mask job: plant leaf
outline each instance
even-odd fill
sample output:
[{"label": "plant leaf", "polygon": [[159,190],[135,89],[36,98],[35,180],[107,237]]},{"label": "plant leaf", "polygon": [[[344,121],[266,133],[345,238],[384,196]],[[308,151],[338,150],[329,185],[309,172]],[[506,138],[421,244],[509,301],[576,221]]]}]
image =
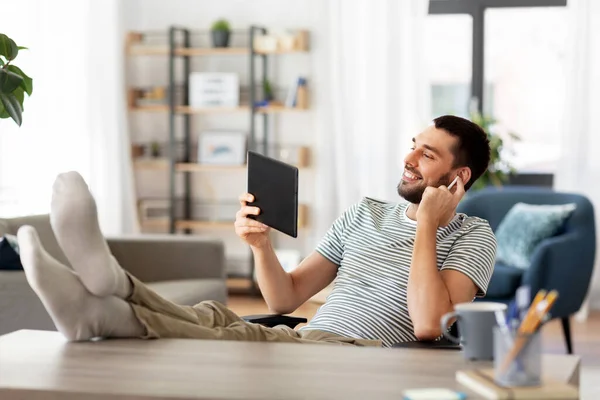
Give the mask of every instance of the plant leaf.
[{"label": "plant leaf", "polygon": [[29,50],[27,47],[23,46],[18,46],[18,50]]},{"label": "plant leaf", "polygon": [[21,110],[24,111],[24,102],[25,92],[23,88],[21,87],[19,87],[12,92],[12,96],[13,94],[21,106]]},{"label": "plant leaf", "polygon": [[17,123],[20,127],[22,123],[22,110],[18,100],[14,95],[0,92],[0,100],[4,106],[5,109],[13,120]]},{"label": "plant leaf", "polygon": [[4,56],[8,61],[15,59],[17,56],[19,49],[15,42],[6,35],[4,34],[0,34],[0,55]]},{"label": "plant leaf", "polygon": [[21,69],[16,66],[11,64],[7,68],[8,70],[13,72],[17,74],[23,78],[23,80],[20,86],[22,87],[29,96],[31,96],[33,90],[33,86],[32,79],[24,73]]},{"label": "plant leaf", "polygon": [[4,65],[5,64],[4,60],[0,57],[0,67]]},{"label": "plant leaf", "polygon": [[5,109],[1,101],[0,102],[0,119],[3,119],[10,118],[10,116],[6,110]]},{"label": "plant leaf", "polygon": [[15,89],[19,87],[23,81],[22,77],[14,72],[4,69],[0,69],[0,92],[8,94],[12,93]]}]

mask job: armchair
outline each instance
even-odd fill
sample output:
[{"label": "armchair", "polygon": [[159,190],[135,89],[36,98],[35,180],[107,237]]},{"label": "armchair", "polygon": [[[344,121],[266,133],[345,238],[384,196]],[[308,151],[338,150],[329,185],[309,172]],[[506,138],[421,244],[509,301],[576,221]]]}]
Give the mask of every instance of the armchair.
[{"label": "armchair", "polygon": [[593,205],[586,197],[576,194],[556,192],[550,189],[521,186],[510,186],[502,188],[486,188],[465,198],[459,206],[458,211],[485,219],[490,223],[491,228],[495,231],[504,217],[514,204],[521,202],[531,204],[557,204],[575,203],[577,207],[561,232],[555,236],[541,242],[535,250],[529,267],[525,270],[500,263],[496,263],[485,300],[508,303],[514,298],[517,288],[522,285],[530,285],[532,298],[541,289],[556,289],[559,293],[559,297],[552,310],[552,317],[561,319],[567,350],[570,355],[573,349],[571,337],[569,317],[579,310],[589,289],[594,264],[596,244],[596,237]]}]

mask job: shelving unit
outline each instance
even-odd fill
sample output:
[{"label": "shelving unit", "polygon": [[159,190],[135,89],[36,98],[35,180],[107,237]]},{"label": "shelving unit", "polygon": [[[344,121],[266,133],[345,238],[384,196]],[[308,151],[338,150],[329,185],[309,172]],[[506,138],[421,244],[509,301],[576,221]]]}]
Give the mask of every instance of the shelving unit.
[{"label": "shelving unit", "polygon": [[[305,107],[286,107],[280,103],[272,103],[267,106],[259,106],[258,87],[263,85],[268,78],[268,57],[296,53],[304,53],[308,51],[307,45],[297,49],[289,49],[266,51],[257,50],[254,45],[256,36],[267,34],[267,28],[252,26],[247,30],[248,39],[246,47],[213,48],[192,46],[191,39],[193,32],[185,28],[171,27],[165,35],[168,40],[166,45],[144,44],[145,33],[131,32],[128,36],[126,50],[128,57],[154,56],[166,56],[168,60],[168,84],[166,90],[168,102],[161,104],[137,104],[136,88],[128,88],[129,108],[130,113],[164,113],[168,121],[168,156],[161,158],[134,157],[132,166],[135,171],[166,171],[168,176],[168,217],[141,221],[142,226],[157,229],[163,229],[172,234],[178,233],[193,234],[195,230],[212,229],[233,229],[233,221],[215,221],[193,220],[194,192],[192,185],[192,174],[242,172],[246,170],[246,165],[205,165],[195,162],[192,152],[195,148],[192,144],[192,118],[198,116],[233,114],[248,114],[248,149],[269,156],[273,144],[269,127],[269,119],[272,114],[297,113],[305,111]],[[209,57],[212,56],[241,56],[247,59],[249,75],[249,101],[236,107],[195,108],[190,106],[189,78],[192,71],[190,62],[192,57]],[[307,206],[299,205],[299,229],[307,228]],[[250,280],[250,290],[255,293],[253,258],[249,256],[250,271],[246,278]],[[183,197],[177,197],[177,175],[183,175]],[[183,145],[183,154],[177,155],[177,144]],[[183,215],[179,217],[177,207],[183,203]],[[262,133],[261,141],[257,141],[257,132],[260,125]],[[180,87],[180,101],[177,102],[175,92]],[[183,133],[183,139],[177,139]],[[257,77],[259,69],[262,73]]]}]

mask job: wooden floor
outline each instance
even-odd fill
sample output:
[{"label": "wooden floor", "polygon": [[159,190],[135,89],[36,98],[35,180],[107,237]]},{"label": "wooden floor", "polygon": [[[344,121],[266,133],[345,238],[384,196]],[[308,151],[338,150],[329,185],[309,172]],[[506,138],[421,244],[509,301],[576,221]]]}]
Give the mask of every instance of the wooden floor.
[{"label": "wooden floor", "polygon": [[[600,312],[592,312],[590,316],[586,322],[571,321],[574,352],[582,357],[581,391],[583,399],[600,399]],[[239,315],[248,315],[269,313],[268,308],[262,298],[237,295],[229,297],[228,307]],[[543,329],[543,341],[544,351],[548,353],[566,353],[560,321],[556,320],[548,323]],[[318,310],[319,304],[307,302],[291,315],[304,317],[310,320]]]}]

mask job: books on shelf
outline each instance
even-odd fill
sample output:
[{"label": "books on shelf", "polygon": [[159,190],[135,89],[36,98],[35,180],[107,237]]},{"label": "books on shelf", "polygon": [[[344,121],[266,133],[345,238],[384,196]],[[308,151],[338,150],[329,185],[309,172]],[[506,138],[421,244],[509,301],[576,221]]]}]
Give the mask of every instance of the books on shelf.
[{"label": "books on shelf", "polygon": [[285,107],[291,108],[306,109],[308,101],[307,96],[306,78],[302,77],[296,77],[293,81],[287,94],[285,102]]}]

